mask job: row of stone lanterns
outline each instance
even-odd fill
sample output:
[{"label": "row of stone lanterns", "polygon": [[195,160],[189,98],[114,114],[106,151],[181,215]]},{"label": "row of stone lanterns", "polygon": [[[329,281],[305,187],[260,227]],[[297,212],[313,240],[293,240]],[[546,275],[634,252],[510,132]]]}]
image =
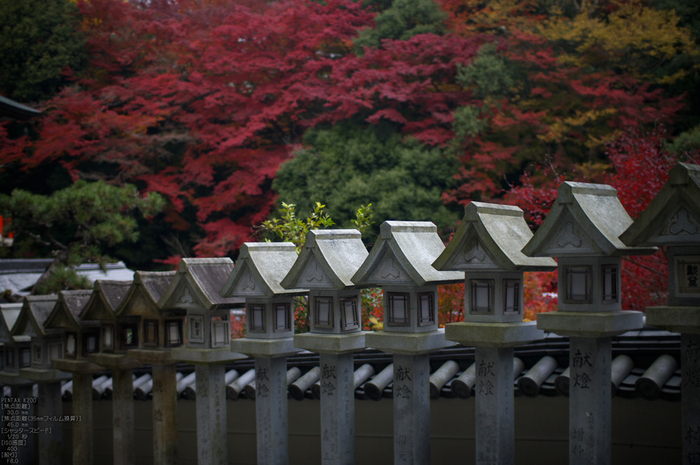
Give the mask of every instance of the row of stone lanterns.
[{"label": "row of stone lanterns", "polygon": [[[671,171],[669,182],[636,222],[632,222],[610,186],[566,182],[560,186],[558,197],[544,223],[533,236],[517,207],[472,202],[466,209],[464,220],[446,249],[432,223],[388,221],[381,225],[381,235],[368,255],[356,230],[311,231],[299,256],[292,243],[244,243],[236,268],[230,259],[183,259],[175,273],[136,272],[133,282],[98,281],[93,292],[64,291],[57,297],[27,297],[21,309],[3,307],[0,328],[5,364],[0,383],[18,386],[17,396],[25,395],[27,383],[40,382],[42,409],[60,411],[60,380],[72,372],[74,413],[84,418],[74,429],[74,463],[92,463],[91,375],[103,367],[113,370],[115,464],[133,463],[133,368],[143,364],[153,364],[154,464],[168,464],[177,462],[176,385],[175,363],[183,360],[196,365],[198,456],[200,465],[226,463],[226,422],[224,364],[246,354],[255,357],[258,463],[288,464],[287,397],[287,357],[304,348],[320,354],[322,460],[324,464],[354,463],[354,370],[352,353],[367,346],[394,354],[394,463],[413,464],[430,462],[428,354],[457,342],[476,347],[476,462],[504,464],[514,462],[513,347],[542,338],[542,329],[570,337],[570,464],[610,463],[611,337],[643,326],[642,313],[621,310],[621,256],[653,253],[657,246],[669,246],[669,306],[649,309],[649,323],[683,333],[684,461],[689,464],[700,457],[700,380],[697,356],[700,345],[698,270],[700,263],[700,167],[681,164]],[[523,272],[550,270],[559,269],[559,311],[540,315],[536,324],[523,322]],[[447,332],[437,328],[437,285],[465,281],[465,322],[447,325]],[[384,331],[369,333],[360,331],[361,287],[384,288]],[[294,336],[294,296],[306,295],[311,332]],[[247,338],[230,341],[230,310],[246,303]],[[40,463],[54,463],[44,451],[54,450],[61,438],[40,435]]]}]

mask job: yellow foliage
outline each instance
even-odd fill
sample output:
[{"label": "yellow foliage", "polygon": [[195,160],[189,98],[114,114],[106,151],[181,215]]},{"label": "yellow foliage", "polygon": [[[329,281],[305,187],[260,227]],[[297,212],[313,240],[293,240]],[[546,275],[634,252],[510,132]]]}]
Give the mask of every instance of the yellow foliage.
[{"label": "yellow foliage", "polygon": [[[577,111],[574,116],[556,119],[549,127],[547,133],[536,136],[542,141],[548,143],[557,142],[563,142],[565,139],[570,140],[567,136],[572,130],[579,129],[579,130],[585,126],[607,119],[615,115],[618,111],[613,108],[599,110],[590,110],[585,112]],[[602,146],[608,141],[608,137],[596,138],[589,134],[583,144],[590,148],[594,148]]]},{"label": "yellow foliage", "polygon": [[551,10],[549,19],[538,24],[536,32],[553,41],[561,43],[569,50],[576,53],[562,54],[561,62],[578,66],[595,65],[595,59],[608,68],[612,63],[644,80],[653,80],[658,83],[671,83],[685,76],[685,72],[680,71],[670,75],[653,78],[648,72],[651,65],[660,66],[676,56],[685,54],[700,59],[700,53],[688,30],[678,26],[679,19],[674,10],[658,10],[645,6],[641,0],[611,0],[607,6],[613,6],[615,10],[604,17],[590,8],[583,8],[572,18],[568,18],[557,7]]}]

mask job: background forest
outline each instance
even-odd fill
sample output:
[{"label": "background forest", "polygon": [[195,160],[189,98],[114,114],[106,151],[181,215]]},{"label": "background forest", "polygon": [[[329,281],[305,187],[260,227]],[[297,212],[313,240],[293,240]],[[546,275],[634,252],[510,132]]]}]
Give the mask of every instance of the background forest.
[{"label": "background forest", "polygon": [[[516,203],[524,209],[533,228],[543,220],[562,179],[613,184],[629,213],[635,218],[659,190],[670,167],[678,160],[698,163],[700,142],[700,4],[695,0],[281,0],[148,0],[136,1],[0,0],[0,95],[43,110],[42,116],[30,122],[0,122],[0,193],[9,194],[16,188],[46,196],[83,180],[136,186],[141,195],[158,192],[163,200],[159,214],[134,225],[140,237],[136,243],[112,241],[105,252],[136,269],[152,269],[176,263],[181,256],[235,256],[242,242],[262,239],[258,225],[274,216],[281,203],[294,204],[302,217],[320,201],[337,226],[350,228],[358,207],[372,203],[375,223],[363,235],[370,246],[383,220],[433,220],[446,242],[457,226],[465,204],[472,200]],[[666,277],[665,258],[662,250],[654,256],[625,258],[624,307],[636,310],[665,299]],[[529,315],[555,308],[556,274],[531,273],[526,288]],[[461,306],[460,286],[442,288],[441,321],[450,321]],[[52,251],[26,233],[6,255],[41,256]]]}]

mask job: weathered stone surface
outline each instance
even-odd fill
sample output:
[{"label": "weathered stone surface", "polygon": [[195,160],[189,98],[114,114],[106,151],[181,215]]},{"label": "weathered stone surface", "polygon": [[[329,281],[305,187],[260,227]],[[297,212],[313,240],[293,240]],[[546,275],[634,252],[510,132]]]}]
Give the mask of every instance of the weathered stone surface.
[{"label": "weathered stone surface", "polygon": [[673,332],[693,334],[700,334],[700,306],[690,306],[686,307],[674,306],[656,306],[654,307],[648,307],[645,311],[647,324]]},{"label": "weathered stone surface", "polygon": [[257,458],[257,463],[261,465],[285,465],[289,463],[288,432],[286,368],[286,358],[282,357],[276,358],[258,356],[255,361],[256,385]]},{"label": "weathered stone surface", "polygon": [[493,347],[495,348],[516,346],[542,339],[544,336],[543,330],[538,329],[536,322],[512,323],[482,323],[460,322],[446,325],[445,332],[445,337],[447,340],[454,341],[466,346]]},{"label": "weathered stone surface", "polygon": [[154,350],[144,349],[131,349],[127,351],[127,356],[144,364],[157,364],[161,365],[174,364],[178,362],[178,360],[172,356],[171,350],[153,349]]},{"label": "weathered stone surface", "polygon": [[356,332],[358,333],[338,334],[328,334],[310,333],[296,334],[294,337],[294,346],[303,349],[318,353],[338,354],[343,353],[351,353],[365,348],[365,336],[366,332]]},{"label": "weathered stone surface", "polygon": [[439,330],[426,333],[419,333],[415,334],[405,333],[389,333],[381,331],[375,332],[368,332],[365,336],[365,340],[366,346],[387,352],[398,354],[414,355],[432,352],[444,348],[457,345],[453,342],[445,340],[445,329],[439,329]]},{"label": "weathered stone surface", "polygon": [[551,271],[557,268],[556,262],[548,257],[529,257],[522,253],[522,248],[533,236],[523,217],[523,211],[516,206],[486,203],[473,201],[465,207],[465,214],[463,219],[447,247],[432,264],[437,270],[470,271],[478,270],[487,271]]},{"label": "weathered stone surface", "polygon": [[61,423],[56,419],[62,415],[62,409],[61,386],[60,382],[40,383],[38,389],[37,416],[49,418],[45,421],[38,422],[37,426],[40,430],[38,437],[39,465],[59,465],[61,462],[61,454],[63,446],[63,428]]},{"label": "weathered stone surface", "polygon": [[70,379],[72,375],[71,374],[54,369],[23,368],[22,368],[19,373],[20,377],[36,382],[42,383]]},{"label": "weathered stone surface", "polygon": [[73,415],[80,416],[80,421],[73,422],[73,465],[93,465],[93,420],[92,397],[92,376],[88,374],[75,373],[73,377],[73,396],[72,400],[73,410]]},{"label": "weathered stone surface", "polygon": [[244,354],[232,352],[229,348],[213,349],[203,349],[184,347],[179,347],[171,349],[171,355],[173,359],[189,363],[196,364],[203,363],[208,364],[225,363],[231,361],[247,358]]},{"label": "weathered stone surface", "polygon": [[197,408],[198,465],[225,465],[227,461],[227,443],[226,439],[227,431],[226,410],[225,367],[219,364],[207,365],[195,365],[196,374]]},{"label": "weathered stone surface", "polygon": [[70,373],[96,373],[105,369],[103,367],[85,360],[61,359],[56,359],[51,362],[54,369]]},{"label": "weathered stone surface", "polygon": [[634,311],[606,312],[585,313],[579,312],[566,312],[559,311],[539,314],[536,328],[566,336],[575,337],[610,337],[634,330],[642,328],[644,322],[642,313]]},{"label": "weathered stone surface", "polygon": [[346,465],[355,463],[355,423],[353,353],[335,354],[321,353],[320,358],[321,429],[321,444],[322,464],[327,465]]},{"label": "weathered stone surface", "polygon": [[230,351],[252,356],[275,357],[284,357],[296,354],[302,350],[295,347],[293,338],[273,339],[259,339],[242,338],[232,340],[230,344]]},{"label": "weathered stone surface", "polygon": [[134,390],[133,371],[129,369],[127,370],[113,370],[112,378],[113,439],[114,455],[114,465],[130,465],[135,463],[134,426],[134,407],[133,396]]},{"label": "weathered stone surface", "polygon": [[0,384],[4,385],[13,386],[20,386],[29,384],[30,385],[34,383],[33,381],[20,377],[19,373],[11,373],[0,371]]},{"label": "weathered stone surface", "polygon": [[136,368],[144,364],[145,363],[124,354],[107,353],[102,352],[100,353],[90,354],[88,357],[89,362],[103,367],[108,369],[117,370],[126,370]]},{"label": "weathered stone surface", "polygon": [[682,347],[681,351],[682,379],[681,389],[682,395],[682,407],[683,411],[682,424],[683,446],[683,465],[692,465],[700,455],[700,414],[700,381],[700,368],[698,364],[700,357],[700,335],[694,334],[681,334]]},{"label": "weathered stone surface", "polygon": [[153,377],[153,430],[154,452],[154,465],[172,465],[177,463],[178,459],[177,405],[177,397],[176,364],[161,365],[155,364],[152,369]]},{"label": "weathered stone surface", "polygon": [[430,463],[430,435],[429,358],[428,354],[412,355],[394,354],[394,361],[393,401],[394,407],[394,465],[417,465]]}]

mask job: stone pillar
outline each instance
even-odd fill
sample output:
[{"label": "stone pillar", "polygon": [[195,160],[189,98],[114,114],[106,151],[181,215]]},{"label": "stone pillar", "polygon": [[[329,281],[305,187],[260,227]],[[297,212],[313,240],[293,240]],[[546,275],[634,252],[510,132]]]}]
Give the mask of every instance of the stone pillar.
[{"label": "stone pillar", "polygon": [[[36,443],[34,434],[26,434],[26,445],[18,448],[18,463],[23,464],[35,463],[36,459]],[[30,384],[24,385],[12,386],[12,397],[23,399],[27,399],[33,397],[33,386]],[[34,404],[29,403],[29,408],[27,411],[27,415],[34,415]],[[4,446],[1,450],[7,450]],[[30,424],[29,427],[34,426]]]},{"label": "stone pillar", "polygon": [[394,354],[394,379],[393,388],[394,410],[394,465],[417,465],[430,463],[430,417],[429,378],[430,374],[428,354],[407,355],[401,354]]},{"label": "stone pillar", "polygon": [[475,391],[476,401],[475,409],[476,423],[475,431],[476,447],[476,463],[486,465],[508,465],[514,463],[514,445],[513,348],[476,347],[475,367],[476,377]]},{"label": "stone pillar", "polygon": [[41,431],[38,436],[39,441],[39,465],[59,465],[61,462],[61,453],[63,445],[63,431],[61,422],[49,419],[52,417],[60,417],[62,414],[62,408],[61,385],[60,380],[55,382],[43,383],[38,384],[39,392],[37,407],[37,417],[49,417],[48,421],[37,422],[37,427]]},{"label": "stone pillar", "polygon": [[176,465],[178,460],[177,408],[177,395],[176,364],[154,364],[152,368],[153,384],[153,429],[154,451],[154,465]]},{"label": "stone pillar", "polygon": [[73,465],[93,465],[93,424],[92,401],[92,383],[93,379],[91,374],[79,373],[73,373],[73,395],[72,400],[73,414],[80,418],[73,423]]},{"label": "stone pillar", "polygon": [[133,370],[119,370],[115,369],[112,373],[113,380],[112,391],[113,423],[114,465],[129,465],[135,463],[134,442],[134,422],[133,385]]},{"label": "stone pillar", "polygon": [[355,442],[354,375],[353,353],[340,354],[320,353],[321,418],[322,446],[322,464],[327,465],[349,465],[355,463]]},{"label": "stone pillar", "polygon": [[257,464],[262,465],[285,465],[289,463],[288,436],[287,382],[286,384],[287,362],[286,357],[274,357],[256,356],[255,360],[256,380],[256,412],[257,434]]},{"label": "stone pillar", "polygon": [[570,406],[569,422],[570,426],[569,461],[570,465],[605,465],[611,463],[611,337],[598,338],[578,337],[570,337]]},{"label": "stone pillar", "polygon": [[682,383],[681,387],[682,401],[683,465],[697,464],[700,459],[700,415],[697,414],[700,410],[700,334],[683,333],[681,337],[682,347]]},{"label": "stone pillar", "polygon": [[221,364],[195,364],[197,393],[196,404],[198,449],[198,465],[225,465],[227,461],[227,438],[225,366]]}]

